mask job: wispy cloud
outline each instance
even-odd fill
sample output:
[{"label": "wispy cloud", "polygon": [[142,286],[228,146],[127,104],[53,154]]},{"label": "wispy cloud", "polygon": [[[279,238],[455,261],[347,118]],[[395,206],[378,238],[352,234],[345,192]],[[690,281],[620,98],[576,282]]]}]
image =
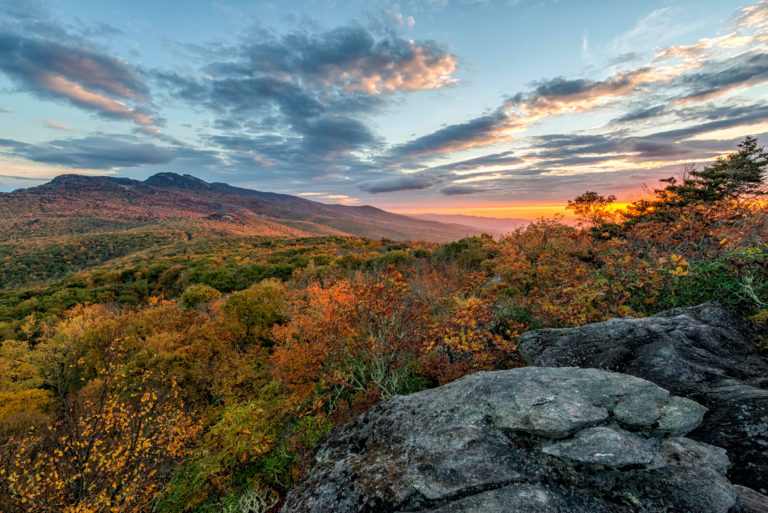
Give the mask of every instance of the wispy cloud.
[{"label": "wispy cloud", "polygon": [[73,129],[69,126],[52,120],[46,119],[42,121],[47,127],[58,130],[65,131],[70,131]]},{"label": "wispy cloud", "polygon": [[42,145],[30,144],[8,139],[0,139],[0,151],[15,157],[22,157],[28,160],[41,163],[59,165],[77,169],[83,168],[88,169],[107,170],[120,167],[133,167],[148,164],[166,164],[175,158],[175,154],[170,150],[146,143],[124,140],[124,138],[87,137],[78,139],[54,140]]},{"label": "wispy cloud", "polygon": [[[63,133],[47,142],[2,141],[0,150],[6,157],[74,169],[108,170],[146,166],[154,170],[182,170],[210,175],[226,174],[226,181],[256,183],[286,191],[301,190],[304,197],[350,204],[367,195],[506,197],[531,193],[539,197],[617,180],[612,186],[623,188],[669,171],[684,160],[706,161],[732,148],[733,141],[725,139],[739,130],[760,129],[768,122],[764,90],[768,81],[768,1],[736,10],[732,18],[706,38],[687,36],[704,28],[699,18],[681,24],[681,7],[670,6],[651,12],[628,31],[602,46],[596,33],[577,29],[570,35],[586,66],[582,74],[542,77],[491,101],[489,108],[467,113],[431,132],[416,134],[395,144],[388,143],[376,122],[412,98],[446,96],[446,104],[472,83],[460,82],[462,61],[445,42],[407,37],[417,21],[395,9],[327,29],[308,20],[280,33],[262,27],[212,43],[170,42],[179,66],[150,68],[129,62],[96,41],[125,37],[109,26],[55,23],[43,3],[8,3],[0,6],[0,72],[9,78],[16,92],[66,104],[109,120],[125,121],[131,136],[100,133],[67,139]],[[165,104],[191,112],[200,123],[184,124],[184,142],[161,134]],[[69,131],[57,111],[56,120],[40,120],[50,128]],[[478,5],[473,8],[493,10],[495,5]]]},{"label": "wispy cloud", "polygon": [[[768,82],[768,52],[762,44],[768,32],[768,1],[739,10],[723,35],[712,38],[703,38],[692,44],[656,48],[651,59],[642,65],[610,72],[604,79],[558,77],[534,83],[531,90],[510,95],[496,110],[461,123],[454,124],[390,148],[380,162],[392,168],[385,178],[362,181],[359,188],[374,193],[441,186],[443,194],[465,194],[496,190],[504,184],[519,186],[520,177],[582,175],[611,172],[625,173],[653,169],[663,172],[685,160],[705,161],[723,153],[726,148],[720,140],[707,140],[705,135],[717,131],[730,134],[735,127],[757,127],[768,118],[768,111],[764,103],[734,104],[730,109],[706,103],[739,89],[759,86]],[[621,112],[612,123],[579,134],[525,137],[530,128],[566,114],[586,114],[599,109],[608,112]],[[668,9],[651,12],[622,41],[635,41],[668,25]],[[517,150],[455,161],[449,164],[428,165],[439,157],[445,159],[457,151],[509,145],[513,141]],[[627,128],[653,130],[653,123],[663,117],[670,124],[683,124],[684,128],[660,131],[643,136],[628,135]],[[636,61],[638,55],[631,51],[607,62],[607,68]],[[398,172],[398,168],[408,169],[408,174]]]},{"label": "wispy cloud", "polygon": [[[631,97],[664,89],[668,100],[680,102],[704,101],[723,94],[737,87],[752,86],[768,81],[768,52],[753,50],[718,60],[710,59],[722,51],[737,52],[762,40],[767,35],[761,32],[768,7],[757,5],[739,12],[732,32],[716,39],[703,39],[694,45],[658,48],[652,61],[642,66],[615,72],[603,80],[575,79],[560,77],[539,81],[533,90],[513,95],[493,113],[484,115],[463,123],[452,125],[393,148],[392,153],[397,158],[423,157],[488,145],[510,140],[512,136],[527,129],[533,123],[565,114],[583,113],[622,102]],[[664,16],[667,10],[663,9],[650,14],[632,33],[633,37]],[[639,119],[644,114],[660,114],[664,107],[655,106],[626,115],[624,121]],[[716,53],[706,52],[716,49]]]},{"label": "wispy cloud", "polygon": [[[390,12],[383,18],[376,18],[375,29],[352,23],[328,30],[299,31],[278,35],[258,31],[234,46],[224,47],[215,45],[187,50],[211,61],[201,67],[198,77],[160,71],[153,72],[154,81],[181,101],[206,107],[215,115],[215,126],[227,134],[209,136],[210,142],[226,152],[234,152],[239,159],[272,164],[274,176],[287,173],[318,177],[348,172],[363,173],[371,166],[361,156],[377,152],[383,143],[364,120],[390,103],[393,97],[418,91],[444,88],[456,82],[457,57],[436,41],[414,41],[401,35],[413,22],[406,17]],[[394,23],[397,29],[387,30]]]},{"label": "wispy cloud", "polygon": [[0,19],[0,71],[13,80],[21,90],[45,99],[57,99],[106,117],[131,120],[146,130],[156,131],[155,124],[147,110],[149,106],[149,88],[140,73],[125,61],[99,50],[80,35],[67,32],[64,28],[50,21],[45,11],[33,10],[37,17],[33,17],[31,12],[7,4],[0,7],[0,14],[4,15],[4,19]]}]

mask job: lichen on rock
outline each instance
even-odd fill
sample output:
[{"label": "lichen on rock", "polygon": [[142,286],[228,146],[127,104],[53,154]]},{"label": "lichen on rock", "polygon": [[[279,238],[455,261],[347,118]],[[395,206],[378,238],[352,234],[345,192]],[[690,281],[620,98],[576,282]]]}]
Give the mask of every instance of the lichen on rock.
[{"label": "lichen on rock", "polygon": [[304,481],[290,493],[282,512],[477,512],[528,511],[545,512],[694,511],[726,512],[738,510],[738,493],[724,475],[729,463],[722,450],[681,437],[699,424],[706,409],[694,402],[670,395],[667,391],[641,378],[595,369],[530,367],[505,371],[474,373],[445,386],[380,403],[349,425],[337,428],[321,443]]}]

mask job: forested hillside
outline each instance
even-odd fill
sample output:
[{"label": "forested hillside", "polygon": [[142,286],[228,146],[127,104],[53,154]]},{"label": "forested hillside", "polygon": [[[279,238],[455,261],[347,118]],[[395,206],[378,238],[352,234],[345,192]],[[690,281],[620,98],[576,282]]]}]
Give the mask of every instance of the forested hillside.
[{"label": "forested hillside", "polygon": [[[198,222],[190,224],[169,215],[158,228],[163,206],[145,223],[146,204],[126,200],[119,215],[95,219],[74,193],[68,199],[73,215],[52,216],[45,187],[4,197],[7,212],[0,251],[0,341],[0,510],[8,512],[196,512],[277,511],[288,490],[301,475],[318,440],[334,426],[349,421],[382,399],[440,385],[475,371],[523,366],[516,347],[520,333],[540,327],[569,327],[620,316],[646,316],[669,308],[716,300],[732,308],[756,327],[759,346],[768,351],[768,206],[763,198],[767,154],[747,137],[737,151],[683,177],[662,182],[652,195],[619,212],[609,207],[614,199],[589,190],[568,203],[583,223],[575,228],[555,219],[543,219],[500,239],[480,235],[449,242],[409,242],[348,236],[357,218],[339,216],[321,236],[291,238],[314,232],[270,211],[266,223],[279,217],[283,233],[254,234],[235,222],[231,230],[220,227],[256,214],[258,203],[248,203],[249,212],[219,209],[232,219],[199,221],[204,209],[185,192],[173,193],[174,203],[185,199]],[[152,191],[159,179],[140,185],[109,181],[109,187]],[[365,223],[396,222],[379,211]],[[61,244],[49,244],[52,232]]]},{"label": "forested hillside", "polygon": [[220,183],[208,183],[188,175],[161,173],[142,181],[121,178],[62,175],[41,186],[0,194],[0,289],[45,281],[144,250],[173,245],[178,242],[235,236],[301,237],[321,235],[336,235],[403,240],[448,241],[480,233],[478,228],[418,219],[392,213],[368,206],[328,205],[293,196],[243,189]]}]

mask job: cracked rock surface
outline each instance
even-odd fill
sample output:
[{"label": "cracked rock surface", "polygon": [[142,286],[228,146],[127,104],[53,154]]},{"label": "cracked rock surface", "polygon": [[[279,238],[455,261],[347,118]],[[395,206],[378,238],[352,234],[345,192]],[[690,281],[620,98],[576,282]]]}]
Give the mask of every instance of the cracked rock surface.
[{"label": "cracked rock surface", "polygon": [[[649,318],[621,318],[575,328],[538,330],[526,333],[520,338],[520,351],[530,364],[551,367],[580,367],[597,368],[624,373],[649,380],[676,395],[685,397],[707,407],[709,411],[699,428],[690,433],[690,438],[726,449],[733,464],[728,474],[730,481],[768,494],[768,358],[759,354],[751,341],[744,322],[735,314],[714,303],[706,303],[695,307],[674,309]],[[630,425],[633,417],[644,423],[657,413],[654,409],[644,410],[642,405],[629,404],[617,407]],[[681,434],[694,428],[681,423],[670,410],[664,419],[659,420],[659,427],[673,434]]]},{"label": "cracked rock surface", "polygon": [[650,513],[666,511],[722,512],[741,511],[738,491],[724,475],[730,463],[722,449],[681,437],[700,423],[707,409],[695,402],[672,396],[657,385],[636,377],[595,369],[529,367],[504,371],[476,373],[439,388],[395,398],[378,405],[348,425],[335,429],[321,442],[304,480],[289,495],[282,512],[443,512],[555,512],[584,513],[639,511]]}]

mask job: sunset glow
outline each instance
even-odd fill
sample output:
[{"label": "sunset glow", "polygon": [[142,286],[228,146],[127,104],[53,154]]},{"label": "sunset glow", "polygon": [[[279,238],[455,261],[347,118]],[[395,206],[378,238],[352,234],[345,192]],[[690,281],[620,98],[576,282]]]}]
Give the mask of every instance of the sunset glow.
[{"label": "sunset glow", "polygon": [[458,213],[481,216],[527,218],[564,214],[566,201],[587,190],[616,195],[620,204],[633,201],[660,179],[680,173],[685,165],[705,166],[733,149],[743,136],[768,134],[768,1],[702,1],[592,3],[543,1],[346,2],[291,0],[277,4],[239,0],[123,4],[60,0],[0,2],[0,191],[33,186],[64,173],[106,174],[141,179],[165,171],[191,174],[206,181],[303,196],[320,202],[375,206],[398,212]]},{"label": "sunset glow", "polygon": [[[438,214],[456,214],[486,217],[504,218],[533,220],[544,217],[561,216],[568,218],[574,217],[573,213],[565,208],[564,204],[534,204],[530,205],[501,206],[462,205],[446,208],[433,208],[428,212]],[[403,214],[417,214],[425,211],[423,206],[416,205],[412,207],[395,211]],[[624,210],[630,203],[615,203],[610,206],[610,210]]]}]

